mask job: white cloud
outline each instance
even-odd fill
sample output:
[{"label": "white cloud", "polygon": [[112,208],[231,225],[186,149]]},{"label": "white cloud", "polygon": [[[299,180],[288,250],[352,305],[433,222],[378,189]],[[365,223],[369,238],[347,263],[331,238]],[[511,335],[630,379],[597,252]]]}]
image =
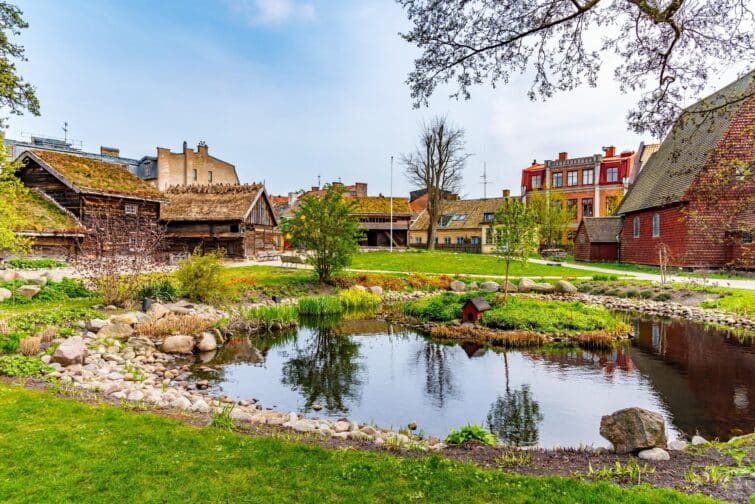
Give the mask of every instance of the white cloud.
[{"label": "white cloud", "polygon": [[245,18],[246,22],[252,25],[277,25],[289,21],[311,21],[315,19],[316,15],[314,6],[312,4],[295,0],[230,0],[231,9]]}]

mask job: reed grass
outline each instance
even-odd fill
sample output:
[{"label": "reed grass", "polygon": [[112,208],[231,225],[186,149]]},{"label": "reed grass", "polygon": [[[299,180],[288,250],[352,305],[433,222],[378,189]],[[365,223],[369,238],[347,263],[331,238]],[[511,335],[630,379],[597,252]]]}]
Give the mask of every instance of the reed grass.
[{"label": "reed grass", "polygon": [[214,321],[197,315],[186,315],[182,316],[174,315],[168,315],[168,316],[158,320],[146,323],[138,324],[135,329],[139,334],[154,337],[161,337],[179,334],[193,336],[197,336],[213,328]]},{"label": "reed grass", "polygon": [[343,306],[338,296],[331,295],[327,296],[309,296],[300,298],[298,302],[298,310],[301,315],[312,316],[320,316],[340,314],[343,310]]},{"label": "reed grass", "polygon": [[376,309],[380,303],[380,296],[364,290],[356,288],[352,288],[350,289],[341,291],[338,296],[338,297],[343,308],[351,310],[356,309],[363,310]]},{"label": "reed grass", "polygon": [[295,326],[298,324],[299,309],[295,306],[289,305],[269,305],[267,306],[258,306],[250,309],[243,313],[243,317],[248,321],[257,323],[263,330],[278,330]]},{"label": "reed grass", "polygon": [[41,350],[41,338],[38,336],[31,336],[21,340],[19,346],[19,353],[25,356],[32,356],[38,354]]}]

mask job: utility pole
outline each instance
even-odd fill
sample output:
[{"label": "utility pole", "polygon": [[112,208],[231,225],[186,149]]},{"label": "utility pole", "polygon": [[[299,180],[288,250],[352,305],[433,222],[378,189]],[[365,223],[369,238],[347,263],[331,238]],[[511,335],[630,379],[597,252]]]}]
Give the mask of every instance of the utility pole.
[{"label": "utility pole", "polygon": [[62,129],[64,132],[64,142],[68,143],[67,142],[67,134],[69,130],[67,122],[64,122]]},{"label": "utility pole", "polygon": [[487,193],[486,195],[487,186],[490,182],[488,180],[486,172],[486,161],[484,161],[483,164],[484,166],[483,171],[483,175],[480,177],[483,179],[482,186],[483,184],[484,199],[487,199]]},{"label": "utility pole", "polygon": [[395,156],[391,155],[390,160],[390,251],[392,254],[393,246],[393,162]]}]

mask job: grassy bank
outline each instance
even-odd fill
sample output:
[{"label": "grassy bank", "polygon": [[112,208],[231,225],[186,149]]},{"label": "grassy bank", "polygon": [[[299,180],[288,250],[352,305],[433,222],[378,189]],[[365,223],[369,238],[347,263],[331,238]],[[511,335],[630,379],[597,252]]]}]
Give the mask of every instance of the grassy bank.
[{"label": "grassy bank", "polygon": [[332,450],[271,438],[248,437],[215,428],[198,428],[149,414],[137,414],[109,406],[92,406],[55,398],[51,394],[0,384],[0,456],[4,461],[0,479],[0,494],[5,502],[410,502],[467,502],[702,503],[710,500],[644,486],[626,489],[605,483],[588,484],[572,479],[515,476],[433,457],[401,459],[388,454],[350,450]]},{"label": "grassy bank", "polygon": [[[458,274],[495,275],[504,275],[503,263],[495,257],[488,255],[457,253],[434,251],[414,251],[390,253],[381,251],[377,252],[360,253],[354,256],[351,268],[356,269],[408,272]],[[530,263],[525,264],[515,263],[511,265],[510,275],[515,277],[522,276],[534,277],[549,276],[561,277],[566,276],[589,276],[592,272],[560,266],[552,266]]]}]

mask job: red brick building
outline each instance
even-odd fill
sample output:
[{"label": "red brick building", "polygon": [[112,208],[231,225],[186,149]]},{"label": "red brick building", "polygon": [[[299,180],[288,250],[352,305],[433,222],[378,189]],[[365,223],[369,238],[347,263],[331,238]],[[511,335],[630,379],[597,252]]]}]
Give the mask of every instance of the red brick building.
[{"label": "red brick building", "polygon": [[624,218],[620,240],[620,259],[624,262],[659,265],[659,248],[667,249],[669,265],[685,267],[736,267],[753,268],[755,252],[752,237],[755,224],[755,72],[750,72],[742,78],[686,109],[658,150],[642,170],[616,212]]}]

